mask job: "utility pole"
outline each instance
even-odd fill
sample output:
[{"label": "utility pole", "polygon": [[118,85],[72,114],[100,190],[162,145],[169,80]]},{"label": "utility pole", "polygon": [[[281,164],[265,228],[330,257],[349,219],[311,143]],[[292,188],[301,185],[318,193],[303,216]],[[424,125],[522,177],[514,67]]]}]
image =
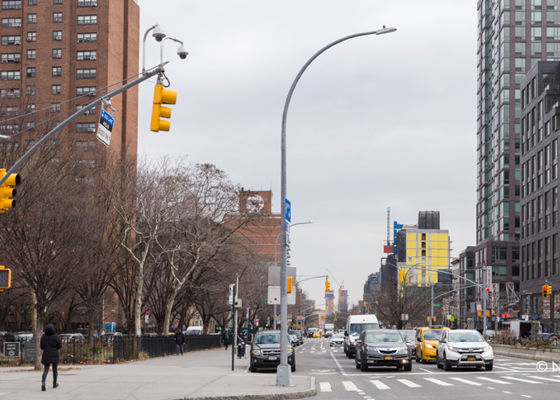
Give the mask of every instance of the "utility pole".
[{"label": "utility pole", "polygon": [[486,266],[482,266],[483,274],[483,287],[484,285],[483,295],[483,337],[487,336],[486,335],[486,331],[487,317],[486,308],[487,288],[487,277]]}]

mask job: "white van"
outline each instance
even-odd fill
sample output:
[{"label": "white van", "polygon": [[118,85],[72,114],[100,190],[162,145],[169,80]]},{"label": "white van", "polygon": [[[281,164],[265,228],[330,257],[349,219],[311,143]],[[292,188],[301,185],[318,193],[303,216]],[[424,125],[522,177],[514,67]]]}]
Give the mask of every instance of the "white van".
[{"label": "white van", "polygon": [[191,326],[190,328],[189,326],[185,332],[186,335],[202,335],[203,331],[203,327],[201,326]]},{"label": "white van", "polygon": [[376,316],[372,314],[370,315],[352,315],[348,317],[345,335],[344,347],[344,351],[348,358],[352,358],[356,352],[355,346],[355,342],[363,331],[373,329],[380,329],[379,324]]}]

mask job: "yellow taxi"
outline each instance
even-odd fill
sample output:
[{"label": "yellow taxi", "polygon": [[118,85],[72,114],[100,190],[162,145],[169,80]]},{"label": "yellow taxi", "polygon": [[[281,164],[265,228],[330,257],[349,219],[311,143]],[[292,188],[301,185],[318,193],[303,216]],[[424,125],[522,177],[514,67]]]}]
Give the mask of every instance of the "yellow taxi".
[{"label": "yellow taxi", "polygon": [[432,326],[430,327],[421,327],[416,329],[415,344],[416,361],[424,364],[428,361],[436,361],[437,357],[437,345],[442,335],[444,330],[450,330],[450,328],[441,326]]},{"label": "yellow taxi", "polygon": [[315,338],[321,338],[321,331],[318,330],[314,332],[313,333],[312,337]]}]

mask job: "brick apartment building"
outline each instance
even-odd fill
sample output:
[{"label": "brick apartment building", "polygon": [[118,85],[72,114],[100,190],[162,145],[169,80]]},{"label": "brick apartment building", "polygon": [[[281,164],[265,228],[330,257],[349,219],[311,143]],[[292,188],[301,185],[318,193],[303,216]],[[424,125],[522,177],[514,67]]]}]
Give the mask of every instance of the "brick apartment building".
[{"label": "brick apartment building", "polygon": [[[0,131],[4,136],[43,127],[42,122],[51,119],[62,121],[73,113],[79,106],[119,86],[107,87],[137,74],[139,69],[139,4],[134,0],[1,0],[0,119]],[[111,155],[136,158],[137,144],[138,89],[134,88],[110,100],[116,110],[110,150]],[[68,129],[73,133],[77,151],[84,152],[84,162],[95,163],[88,160],[92,150],[103,145],[96,140],[96,128],[100,111],[98,106],[95,111],[80,117]],[[16,135],[19,140],[26,140],[27,135]],[[25,119],[13,118],[25,115]]]}]

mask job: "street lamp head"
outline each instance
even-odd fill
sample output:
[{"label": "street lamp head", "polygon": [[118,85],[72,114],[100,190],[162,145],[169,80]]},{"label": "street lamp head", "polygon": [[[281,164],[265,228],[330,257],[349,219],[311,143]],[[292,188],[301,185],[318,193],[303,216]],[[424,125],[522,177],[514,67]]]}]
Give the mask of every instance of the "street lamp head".
[{"label": "street lamp head", "polygon": [[164,31],[159,25],[160,24],[156,24],[154,29],[153,36],[156,40],[156,41],[161,42],[166,36],[165,32]]},{"label": "street lamp head", "polygon": [[389,33],[395,32],[398,29],[390,27],[388,28],[387,29],[384,25],[383,27],[384,28],[377,31],[376,30],[376,35],[379,35]]}]

